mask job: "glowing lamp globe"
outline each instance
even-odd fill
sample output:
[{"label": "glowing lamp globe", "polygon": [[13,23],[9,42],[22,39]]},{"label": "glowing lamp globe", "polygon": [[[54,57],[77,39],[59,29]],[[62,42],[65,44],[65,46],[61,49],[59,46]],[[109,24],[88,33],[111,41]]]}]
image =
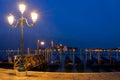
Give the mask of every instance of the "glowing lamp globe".
[{"label": "glowing lamp globe", "polygon": [[14,22],[14,16],[11,14],[9,14],[8,19],[9,24],[12,25]]},{"label": "glowing lamp globe", "polygon": [[19,5],[19,9],[22,15],[25,11],[26,7],[27,6],[23,3],[20,3]]},{"label": "glowing lamp globe", "polygon": [[32,12],[31,15],[31,17],[34,24],[38,18],[38,14],[36,12]]}]

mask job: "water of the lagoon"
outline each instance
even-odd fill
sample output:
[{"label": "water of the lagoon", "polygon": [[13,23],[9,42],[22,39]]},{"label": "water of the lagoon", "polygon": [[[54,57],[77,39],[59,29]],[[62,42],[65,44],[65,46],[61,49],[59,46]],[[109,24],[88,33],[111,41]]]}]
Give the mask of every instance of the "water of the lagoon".
[{"label": "water of the lagoon", "polygon": [[[69,69],[66,69],[65,67],[65,63],[64,63],[66,55],[67,56],[74,62],[73,53],[71,52],[62,52],[62,61],[61,65],[57,68],[53,69],[52,67],[52,69],[48,67],[48,68],[44,70],[39,70],[38,68],[38,71],[53,72],[116,72],[120,71],[120,70],[119,70],[115,68],[108,68],[110,67],[105,68],[101,67],[103,68],[99,67],[100,68],[95,67],[93,68],[86,66],[85,62],[86,60],[85,52],[83,50],[82,54],[81,52],[74,52],[74,56],[76,56],[82,60],[84,64],[84,68],[78,70],[75,65],[75,63],[74,63],[73,68]],[[0,61],[2,61],[6,60],[8,55],[7,54],[2,52],[1,54],[0,52]],[[52,57],[49,57],[49,63],[51,59],[52,61],[54,57],[55,59],[58,55],[59,56],[58,52],[53,52],[52,55]],[[117,56],[119,57],[116,57],[116,53],[110,53],[112,54],[112,58],[116,59],[117,58],[118,58],[119,62],[120,60],[120,55]],[[16,52],[12,52],[12,54],[11,52],[9,56],[13,58],[13,56],[19,54]],[[108,59],[108,53],[104,52],[102,54],[104,55],[101,55]],[[98,54],[96,53],[92,53],[95,58],[97,59]],[[89,60],[90,56],[89,58],[90,55],[88,55],[87,57]],[[96,65],[95,63],[94,65]]]}]

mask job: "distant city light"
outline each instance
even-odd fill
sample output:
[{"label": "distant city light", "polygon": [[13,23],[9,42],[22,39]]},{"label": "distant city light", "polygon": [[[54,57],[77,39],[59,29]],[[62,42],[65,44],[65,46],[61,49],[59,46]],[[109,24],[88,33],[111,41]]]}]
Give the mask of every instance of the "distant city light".
[{"label": "distant city light", "polygon": [[40,44],[43,45],[46,43],[43,41],[41,41]]}]

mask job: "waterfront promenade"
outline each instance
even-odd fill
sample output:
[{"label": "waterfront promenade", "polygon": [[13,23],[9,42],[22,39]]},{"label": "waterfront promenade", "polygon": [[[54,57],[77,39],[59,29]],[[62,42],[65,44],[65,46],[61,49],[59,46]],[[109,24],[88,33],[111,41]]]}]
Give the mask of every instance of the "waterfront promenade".
[{"label": "waterfront promenade", "polygon": [[41,72],[27,71],[27,76],[23,77],[16,76],[16,71],[11,69],[6,69],[0,68],[0,80],[120,80],[120,72],[110,72],[96,73],[71,73],[57,72]]}]

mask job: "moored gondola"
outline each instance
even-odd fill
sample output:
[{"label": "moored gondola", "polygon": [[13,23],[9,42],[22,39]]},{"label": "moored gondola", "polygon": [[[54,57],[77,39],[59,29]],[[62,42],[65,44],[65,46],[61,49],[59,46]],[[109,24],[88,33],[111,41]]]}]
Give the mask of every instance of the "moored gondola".
[{"label": "moored gondola", "polygon": [[78,72],[84,72],[84,64],[82,60],[77,56],[75,56],[75,66]]},{"label": "moored gondola", "polygon": [[90,69],[91,68],[93,72],[99,72],[100,67],[98,61],[97,57],[93,56],[92,55],[92,59],[93,63],[90,65]]},{"label": "moored gondola", "polygon": [[67,56],[65,58],[65,68],[70,69],[74,68],[73,67],[73,63],[71,59]]},{"label": "moored gondola", "polygon": [[116,58],[112,57],[111,58],[111,67],[116,69],[119,70],[120,70],[120,60],[119,62]]},{"label": "moored gondola", "polygon": [[60,60],[59,56],[57,56],[53,59],[49,60],[48,66],[51,68],[56,68],[60,66]]},{"label": "moored gondola", "polygon": [[75,63],[76,67],[83,68],[84,66],[84,64],[80,58],[77,57],[79,56],[75,56]]},{"label": "moored gondola", "polygon": [[103,59],[103,64],[100,65],[101,68],[108,72],[109,72],[113,71],[111,69],[112,67],[110,63],[110,60],[106,57],[101,56],[102,61]]},{"label": "moored gondola", "polygon": [[115,59],[117,58],[111,57],[111,62],[110,62],[112,66],[113,64],[113,66],[118,64],[120,62]]},{"label": "moored gondola", "polygon": [[95,62],[91,59],[87,59],[86,64],[88,66],[90,66]]},{"label": "moored gondola", "polygon": [[110,60],[108,58],[101,56],[102,61],[103,59],[103,64],[102,62],[101,67],[107,68],[108,66],[110,68],[111,67]]}]

